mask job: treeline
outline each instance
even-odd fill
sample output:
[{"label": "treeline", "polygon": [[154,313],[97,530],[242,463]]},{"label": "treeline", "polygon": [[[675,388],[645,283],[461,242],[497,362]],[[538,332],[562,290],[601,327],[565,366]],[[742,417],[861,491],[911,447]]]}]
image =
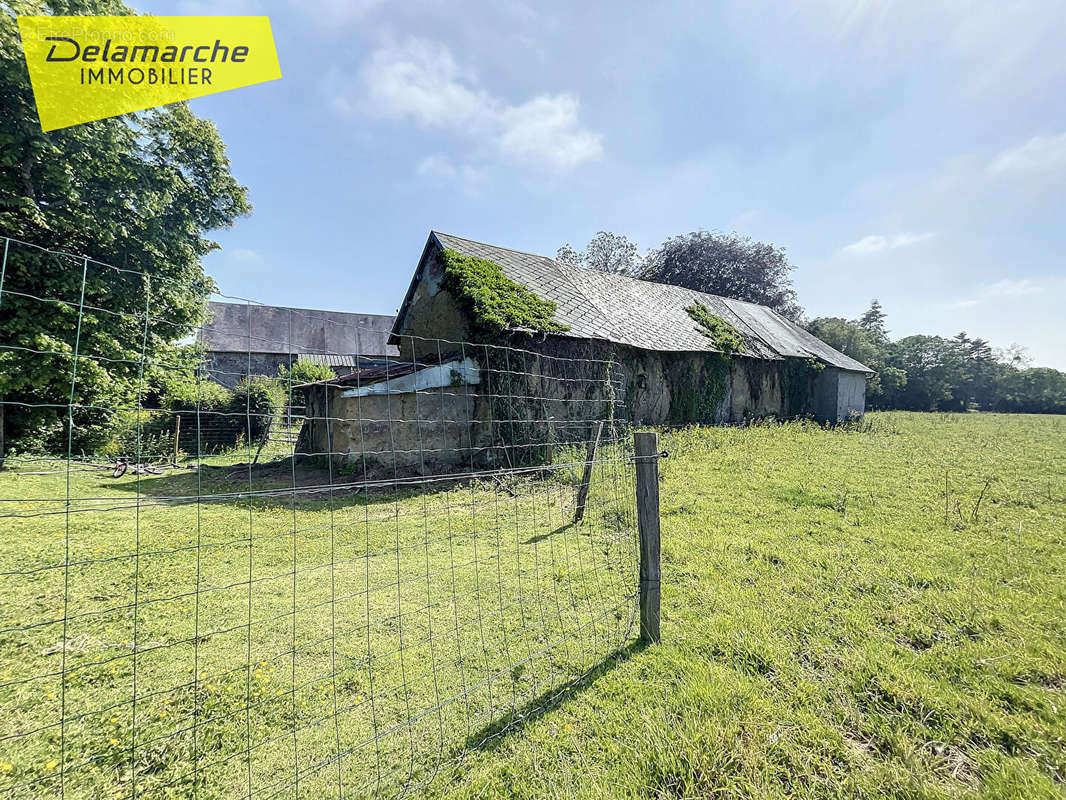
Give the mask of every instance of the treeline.
[{"label": "treeline", "polygon": [[867,403],[869,408],[926,411],[954,411],[977,410],[1025,413],[1066,413],[1066,374],[1055,369],[1030,367],[1024,349],[1014,346],[1006,350],[995,349],[988,341],[961,333],[952,338],[924,335],[914,335],[892,341],[885,326],[886,313],[875,299],[859,319],[851,320],[835,317],[820,317],[807,323],[807,328],[816,336],[835,348],[867,365],[878,373],[868,382]]}]

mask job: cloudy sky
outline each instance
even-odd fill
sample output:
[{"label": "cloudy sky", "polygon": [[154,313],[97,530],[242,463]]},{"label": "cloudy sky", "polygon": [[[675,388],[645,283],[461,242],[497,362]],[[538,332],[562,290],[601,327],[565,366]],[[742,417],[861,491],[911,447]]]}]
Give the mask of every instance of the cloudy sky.
[{"label": "cloudy sky", "polygon": [[430,228],[552,256],[564,241],[580,247],[600,229],[624,233],[646,250],[670,235],[698,229],[733,230],[786,247],[796,267],[795,284],[808,315],[858,316],[875,296],[886,307],[891,334],[970,332],[1000,345],[1028,345],[1036,363],[1066,369],[1066,58],[1061,40],[1066,8],[1062,2],[970,2],[838,0],[658,3],[386,2],[381,0],[154,0],[138,7],[156,13],[270,14],[284,76],[280,81],[194,101],[196,111],[217,121],[237,175],[249,187],[255,213],[217,236],[223,247],[207,265],[225,291],[270,303],[380,313],[395,312]]}]

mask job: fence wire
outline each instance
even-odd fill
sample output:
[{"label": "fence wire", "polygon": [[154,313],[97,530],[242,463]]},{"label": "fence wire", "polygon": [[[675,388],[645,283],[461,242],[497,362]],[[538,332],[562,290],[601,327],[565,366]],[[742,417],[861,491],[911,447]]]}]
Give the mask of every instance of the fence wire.
[{"label": "fence wire", "polygon": [[[555,357],[537,349],[401,336],[398,354],[330,351],[336,320],[291,308],[282,331],[257,325],[256,303],[243,302],[243,369],[211,354],[212,330],[198,325],[207,289],[5,239],[0,279],[0,577],[0,791],[6,797],[399,797],[447,779],[466,754],[541,711],[631,642],[637,603],[637,531],[624,371],[609,360]],[[331,375],[305,384],[296,366],[307,359],[336,365]]]}]

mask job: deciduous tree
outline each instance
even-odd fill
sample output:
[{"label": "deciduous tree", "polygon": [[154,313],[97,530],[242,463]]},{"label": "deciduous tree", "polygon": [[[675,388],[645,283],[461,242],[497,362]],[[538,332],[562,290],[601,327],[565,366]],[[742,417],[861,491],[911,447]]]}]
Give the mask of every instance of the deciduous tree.
[{"label": "deciduous tree", "polygon": [[[214,286],[201,267],[201,258],[217,246],[204,234],[226,226],[250,210],[245,189],[234,178],[219,135],[212,122],[196,117],[185,103],[42,133],[14,18],[8,10],[0,12],[0,233],[28,243],[89,258],[57,258],[23,245],[9,247],[0,311],[0,391],[7,404],[5,423],[9,437],[46,446],[64,444],[65,404],[72,398],[76,408],[74,446],[91,447],[101,415],[87,408],[129,403],[137,391],[142,362],[158,362],[169,345],[187,335],[203,316],[204,302]],[[116,0],[16,2],[4,6],[17,14],[129,14],[133,11]],[[77,380],[72,382],[73,352],[78,347]],[[77,334],[80,308],[86,309],[80,340]]]},{"label": "deciduous tree", "polygon": [[759,242],[735,233],[716,233],[701,230],[671,238],[650,255],[640,277],[652,281],[677,285],[700,291],[769,306],[791,319],[800,320],[802,313],[792,283],[791,274],[795,267],[788,259],[785,249],[772,244]]},{"label": "deciduous tree", "polygon": [[644,263],[638,254],[637,246],[625,236],[600,230],[583,251],[576,251],[567,243],[557,251],[557,260],[568,265],[593,269],[601,272],[639,276]]}]

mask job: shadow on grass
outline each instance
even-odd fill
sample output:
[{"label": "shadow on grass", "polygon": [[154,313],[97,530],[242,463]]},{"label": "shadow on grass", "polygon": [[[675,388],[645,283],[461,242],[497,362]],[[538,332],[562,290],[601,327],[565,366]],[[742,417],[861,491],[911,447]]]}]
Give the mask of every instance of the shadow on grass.
[{"label": "shadow on grass", "polygon": [[547,691],[510,713],[488,724],[472,734],[464,741],[463,751],[479,750],[490,752],[503,744],[503,737],[517,733],[525,726],[537,720],[570,699],[578,697],[587,690],[600,678],[620,663],[646,648],[650,643],[638,639],[618,648],[580,677]]},{"label": "shadow on grass", "polygon": [[550,531],[536,535],[524,541],[523,544],[529,545],[541,542],[557,534],[562,533],[571,528],[575,524],[571,522],[560,526]]},{"label": "shadow on grass", "polygon": [[[391,470],[375,469],[364,474],[362,470],[332,470],[316,457],[288,458],[261,463],[202,464],[197,468],[180,467],[160,475],[144,475],[138,480],[107,482],[115,490],[153,499],[164,504],[179,504],[192,502],[229,504],[254,500],[255,509],[291,508],[294,498],[299,505],[332,503],[335,510],[351,506],[392,504],[415,497],[447,491],[478,481],[463,470],[455,474],[437,473],[421,478],[404,473],[394,474]],[[537,538],[542,539],[567,529],[563,526]],[[495,485],[499,491],[513,491],[504,486]]]}]

